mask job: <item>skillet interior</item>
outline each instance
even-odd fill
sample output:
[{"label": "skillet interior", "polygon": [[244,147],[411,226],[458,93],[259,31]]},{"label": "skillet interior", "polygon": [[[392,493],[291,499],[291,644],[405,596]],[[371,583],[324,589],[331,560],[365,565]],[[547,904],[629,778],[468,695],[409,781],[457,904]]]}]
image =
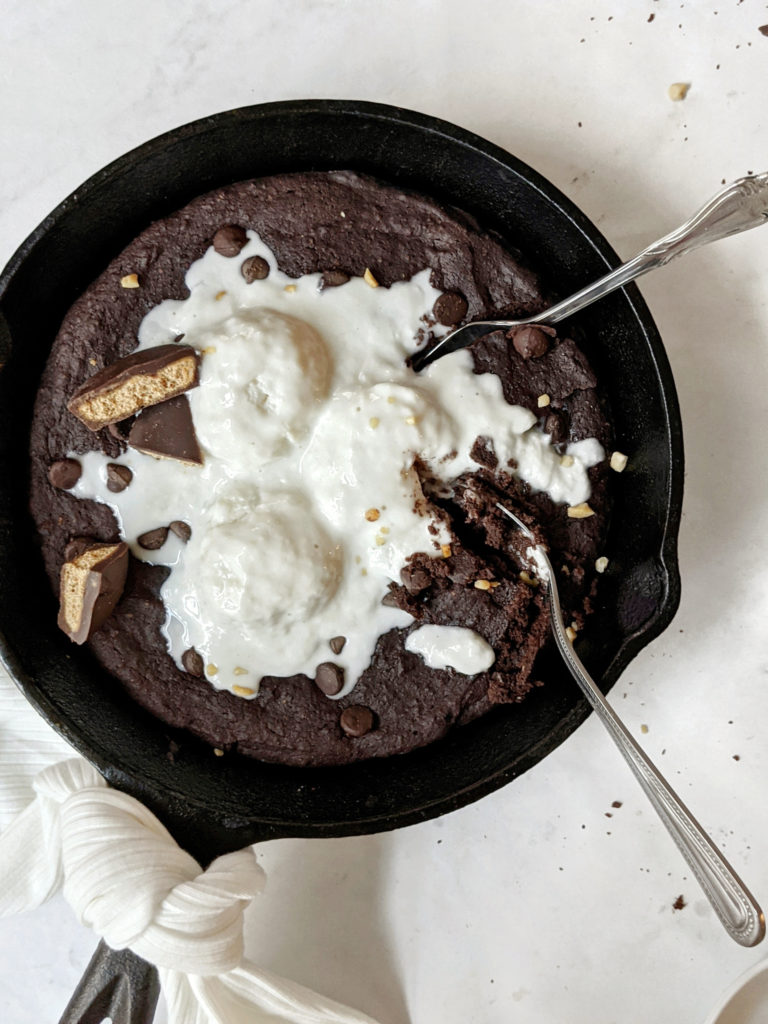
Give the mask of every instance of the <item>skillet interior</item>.
[{"label": "skillet interior", "polygon": [[[167,757],[170,729],[127,699],[86,650],[75,649],[56,628],[55,603],[39,559],[27,506],[27,442],[33,399],[44,362],[65,311],[96,275],[142,228],[211,188],[243,179],[293,170],[351,168],[423,193],[468,212],[519,250],[557,296],[566,296],[619,262],[593,225],[547,181],[503,151],[450,124],[397,108],[347,101],[289,101],[226,112],[177,129],[129,153],[93,177],[62,203],[23,244],[0,278],[0,348],[11,351],[0,378],[0,619],[3,658],[29,699],[51,723],[115,784],[148,802],[192,852],[224,851],[267,836],[352,834],[394,828],[452,810],[506,783],[555,748],[587,716],[588,708],[563,666],[553,656],[546,687],[534,691],[522,705],[502,707],[426,748],[401,756],[335,768],[298,769],[265,764],[240,757],[212,758],[210,748],[187,737],[173,763]],[[680,601],[676,541],[682,495],[682,438],[674,384],[658,333],[637,290],[631,286],[571,320],[585,333],[582,343],[611,404],[619,447],[632,454],[632,468],[620,480],[606,552],[614,570],[604,577],[600,604],[578,651],[606,691],[640,649],[667,627]]]}]

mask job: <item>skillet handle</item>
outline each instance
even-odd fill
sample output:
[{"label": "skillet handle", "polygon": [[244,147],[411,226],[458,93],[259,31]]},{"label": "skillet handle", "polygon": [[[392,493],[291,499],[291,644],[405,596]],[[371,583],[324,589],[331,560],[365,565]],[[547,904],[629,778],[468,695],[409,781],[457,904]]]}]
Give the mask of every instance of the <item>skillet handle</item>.
[{"label": "skillet handle", "polygon": [[113,950],[102,940],[98,946],[58,1024],[100,1024],[108,1017],[116,1024],[151,1024],[160,992],[159,978],[156,969],[129,949]]}]

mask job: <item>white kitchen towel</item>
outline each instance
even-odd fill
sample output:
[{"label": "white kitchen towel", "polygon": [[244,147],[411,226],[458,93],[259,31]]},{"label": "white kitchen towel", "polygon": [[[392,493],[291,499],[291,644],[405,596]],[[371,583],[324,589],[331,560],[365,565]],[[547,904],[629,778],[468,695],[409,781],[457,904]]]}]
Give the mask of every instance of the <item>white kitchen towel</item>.
[{"label": "white kitchen towel", "polygon": [[0,838],[0,915],[5,916],[37,907],[61,889],[81,921],[114,948],[128,948],[157,966],[171,1024],[254,1024],[280,1017],[297,1024],[374,1024],[370,1018],[259,968],[243,958],[243,910],[264,886],[265,876],[251,847],[218,858],[205,870],[179,847],[158,819],[136,799],[110,788],[96,770],[69,748],[36,714],[0,672],[0,823],[5,825]]}]

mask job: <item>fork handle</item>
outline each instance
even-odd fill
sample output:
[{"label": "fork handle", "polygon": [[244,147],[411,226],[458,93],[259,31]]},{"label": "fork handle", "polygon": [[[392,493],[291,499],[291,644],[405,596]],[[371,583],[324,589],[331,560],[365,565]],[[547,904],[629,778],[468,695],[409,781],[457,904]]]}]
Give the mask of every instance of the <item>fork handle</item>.
[{"label": "fork handle", "polygon": [[543,313],[518,322],[523,323],[554,324],[571,315],[613,291],[652,270],[665,265],[673,259],[711,242],[764,224],[768,219],[768,171],[757,175],[737,179],[719,192],[681,226],[650,245],[626,263]]},{"label": "fork handle", "polygon": [[765,922],[762,910],[734,870],[707,834],[636,742],[600,692],[573,648],[566,635],[554,575],[551,571],[548,585],[554,634],[562,656],[596,714],[606,727],[694,874],[726,931],[739,944],[749,947],[758,944],[765,936]]}]

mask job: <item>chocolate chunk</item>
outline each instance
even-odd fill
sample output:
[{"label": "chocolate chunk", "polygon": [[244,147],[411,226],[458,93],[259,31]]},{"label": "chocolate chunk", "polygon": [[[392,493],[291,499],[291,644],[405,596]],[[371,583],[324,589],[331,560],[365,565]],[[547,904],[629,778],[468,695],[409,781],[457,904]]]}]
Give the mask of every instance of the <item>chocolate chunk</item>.
[{"label": "chocolate chunk", "polygon": [[399,607],[396,595],[393,591],[388,591],[384,596],[381,601],[381,605],[388,607]]},{"label": "chocolate chunk", "polygon": [[48,472],[48,476],[51,483],[54,487],[65,490],[72,488],[80,478],[82,471],[82,466],[78,460],[67,458],[55,462],[50,465]]},{"label": "chocolate chunk", "polygon": [[231,258],[238,256],[242,249],[247,243],[248,239],[245,230],[241,227],[234,225],[227,225],[218,229],[214,235],[213,240],[213,246],[216,252],[223,256]]},{"label": "chocolate chunk", "polygon": [[269,263],[260,256],[256,255],[248,258],[243,262],[240,269],[243,277],[247,283],[251,283],[256,280],[262,280],[268,277],[270,270]]},{"label": "chocolate chunk", "polygon": [[514,328],[507,333],[507,338],[512,340],[513,347],[523,359],[538,358],[546,354],[549,349],[549,336],[555,336],[555,331],[549,328],[531,325],[525,325],[518,328]]},{"label": "chocolate chunk", "polygon": [[400,570],[400,576],[403,584],[410,594],[414,594],[419,593],[428,587],[431,581],[428,573],[423,569],[406,566]]},{"label": "chocolate chunk", "polygon": [[202,465],[203,460],[195,432],[188,399],[184,394],[144,410],[136,418],[129,434],[128,443],[137,450],[156,457],[173,459],[192,465]]},{"label": "chocolate chunk", "polygon": [[108,424],[106,429],[112,437],[121,442],[126,442],[133,422],[133,416],[124,420]]},{"label": "chocolate chunk", "polygon": [[97,544],[88,548],[71,560],[63,564],[60,577],[60,606],[58,625],[75,643],[82,644],[100,627],[112,612],[122,594],[127,572],[129,555],[126,543],[113,544]]},{"label": "chocolate chunk", "polygon": [[320,284],[320,289],[323,290],[329,288],[341,286],[345,284],[350,280],[350,276],[346,272],[339,270],[327,270],[322,273]]},{"label": "chocolate chunk", "polygon": [[109,463],[106,469],[107,487],[110,492],[119,493],[123,491],[131,482],[133,477],[133,473],[129,467],[116,463]]},{"label": "chocolate chunk", "polygon": [[191,527],[185,521],[175,520],[169,524],[169,530],[181,539],[183,543],[187,543],[190,540],[192,532]]},{"label": "chocolate chunk", "polygon": [[318,665],[316,670],[315,683],[324,694],[331,696],[338,694],[344,686],[344,672],[342,668],[334,663],[326,662]]},{"label": "chocolate chunk", "polygon": [[96,546],[99,542],[90,537],[77,537],[70,540],[67,544],[64,551],[65,559],[68,563],[72,561],[87,550]]},{"label": "chocolate chunk", "polygon": [[202,656],[193,648],[189,648],[183,652],[181,659],[182,665],[186,672],[194,676],[203,677],[204,673],[204,662]]},{"label": "chocolate chunk", "polygon": [[551,436],[553,443],[557,444],[566,440],[568,436],[567,414],[561,410],[553,410],[547,414],[543,426],[544,431]]},{"label": "chocolate chunk", "polygon": [[135,352],[98,372],[88,379],[69,400],[67,408],[91,430],[96,430],[129,417],[144,409],[166,401],[198,385],[199,356],[192,347],[169,344]]},{"label": "chocolate chunk", "polygon": [[346,643],[346,637],[340,635],[332,638],[329,642],[329,646],[334,654],[340,654]]},{"label": "chocolate chunk", "polygon": [[159,527],[144,533],[137,538],[137,542],[139,546],[146,550],[157,550],[163,546],[166,541],[169,532],[167,527]]},{"label": "chocolate chunk", "polygon": [[768,24],[761,26],[758,29],[759,32],[766,36],[768,36]]},{"label": "chocolate chunk", "polygon": [[371,731],[374,725],[374,715],[370,708],[360,705],[352,705],[344,709],[340,717],[340,726],[346,735],[352,737],[360,737]]},{"label": "chocolate chunk", "polygon": [[468,310],[468,304],[464,296],[456,292],[444,292],[434,303],[432,312],[437,322],[445,326],[454,326],[464,319]]}]

